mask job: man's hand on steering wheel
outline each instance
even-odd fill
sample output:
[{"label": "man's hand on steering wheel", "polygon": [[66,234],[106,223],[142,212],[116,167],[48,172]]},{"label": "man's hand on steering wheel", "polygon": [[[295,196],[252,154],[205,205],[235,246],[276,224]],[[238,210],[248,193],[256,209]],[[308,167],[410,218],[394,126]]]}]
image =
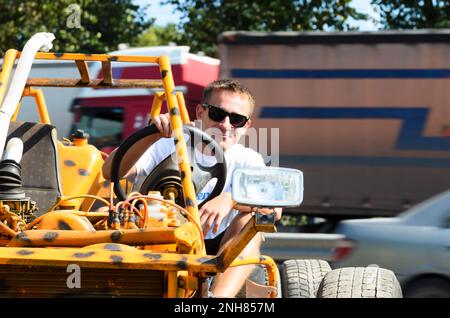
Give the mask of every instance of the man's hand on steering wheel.
[{"label": "man's hand on steering wheel", "polygon": [[[170,117],[169,113],[164,113],[166,114],[161,114],[151,119],[150,124],[155,124],[158,129],[164,137],[168,138],[172,137],[172,131],[170,121]],[[193,125],[192,121],[191,123],[186,123],[186,125]]]}]

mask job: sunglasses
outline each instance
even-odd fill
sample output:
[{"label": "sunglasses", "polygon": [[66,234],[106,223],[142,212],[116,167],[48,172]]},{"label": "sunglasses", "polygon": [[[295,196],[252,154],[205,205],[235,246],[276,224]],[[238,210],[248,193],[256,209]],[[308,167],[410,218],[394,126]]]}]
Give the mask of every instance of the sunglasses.
[{"label": "sunglasses", "polygon": [[248,120],[249,120],[249,116],[245,116],[240,114],[232,113],[230,113],[216,106],[215,106],[208,104],[202,104],[201,106],[208,109],[208,118],[216,122],[220,122],[223,121],[228,115],[231,125],[235,128],[239,128],[244,127]]}]

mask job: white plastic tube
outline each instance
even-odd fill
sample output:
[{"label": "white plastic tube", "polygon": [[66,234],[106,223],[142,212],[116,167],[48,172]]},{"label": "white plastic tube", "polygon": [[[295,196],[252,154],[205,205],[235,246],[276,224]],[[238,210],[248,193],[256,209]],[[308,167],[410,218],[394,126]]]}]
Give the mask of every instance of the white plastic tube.
[{"label": "white plastic tube", "polygon": [[49,51],[52,47],[52,42],[56,37],[51,33],[47,33],[41,32],[34,35],[27,42],[24,47],[7,94],[0,108],[0,159],[2,156],[5,144],[10,121],[20,100],[35,56],[38,51]]},{"label": "white plastic tube", "polygon": [[10,139],[6,146],[6,149],[2,160],[13,160],[18,163],[20,163],[23,153],[23,144],[22,140],[16,137]]},{"label": "white plastic tube", "polygon": [[3,159],[1,160],[9,160],[7,159],[13,160],[18,163],[19,163],[22,158],[23,150],[23,144],[22,140],[16,137],[10,139],[6,145],[6,149],[3,155]]}]

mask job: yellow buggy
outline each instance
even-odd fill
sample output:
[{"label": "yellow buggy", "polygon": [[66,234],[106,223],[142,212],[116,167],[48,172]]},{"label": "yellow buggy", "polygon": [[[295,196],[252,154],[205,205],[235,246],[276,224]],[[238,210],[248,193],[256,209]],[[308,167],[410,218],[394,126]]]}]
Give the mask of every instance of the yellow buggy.
[{"label": "yellow buggy", "polygon": [[[317,260],[290,260],[281,265],[282,289],[277,264],[269,256],[238,257],[248,242],[259,232],[276,232],[274,215],[258,213],[260,206],[282,207],[300,204],[302,198],[295,194],[287,201],[286,194],[302,188],[302,174],[291,169],[269,168],[261,171],[241,170],[234,176],[233,196],[236,201],[254,208],[254,215],[241,232],[216,255],[206,255],[195,192],[211,178],[219,179],[211,197],[220,194],[225,176],[223,152],[211,138],[199,129],[185,125],[190,122],[182,94],[176,91],[168,57],[130,56],[98,54],[46,53],[51,47],[52,34],[38,33],[28,41],[22,52],[11,49],[6,52],[0,77],[0,256],[0,296],[5,297],[208,297],[208,283],[214,275],[234,266],[257,265],[265,270],[262,281],[248,286],[243,295],[256,295],[255,290],[267,297],[283,297],[401,297],[401,291],[393,272],[378,268],[353,268],[332,270],[326,262]],[[116,153],[111,172],[111,184],[103,178],[101,168],[106,155],[88,143],[88,137],[80,130],[69,139],[58,140],[50,119],[41,90],[36,87],[148,88],[161,89],[149,110],[150,118],[160,114],[162,102],[166,101],[174,133],[177,161],[147,178],[137,192],[125,192],[119,176],[121,162],[131,147],[140,143],[152,144],[161,137],[154,125],[148,126],[123,141]],[[73,61],[80,73],[80,78],[28,78],[33,59]],[[113,79],[111,63],[151,63],[159,65],[161,79]],[[264,182],[281,189],[281,199],[267,199],[263,205],[243,189],[250,185]],[[211,169],[205,169],[196,163],[191,154],[196,140],[213,148],[218,163]],[[34,96],[41,120],[37,123],[16,121],[23,96]],[[92,79],[86,62],[102,63],[102,79]],[[11,74],[16,62],[17,66],[13,78]],[[187,143],[185,135],[194,143]]]}]

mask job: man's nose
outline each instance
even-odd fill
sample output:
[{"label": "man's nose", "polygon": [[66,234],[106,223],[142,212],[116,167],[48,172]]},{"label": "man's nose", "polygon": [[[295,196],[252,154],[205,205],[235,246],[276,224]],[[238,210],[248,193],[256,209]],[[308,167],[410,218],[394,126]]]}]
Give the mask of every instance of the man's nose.
[{"label": "man's nose", "polygon": [[230,130],[232,127],[232,125],[231,125],[229,116],[226,116],[220,123],[220,127],[226,130]]}]

